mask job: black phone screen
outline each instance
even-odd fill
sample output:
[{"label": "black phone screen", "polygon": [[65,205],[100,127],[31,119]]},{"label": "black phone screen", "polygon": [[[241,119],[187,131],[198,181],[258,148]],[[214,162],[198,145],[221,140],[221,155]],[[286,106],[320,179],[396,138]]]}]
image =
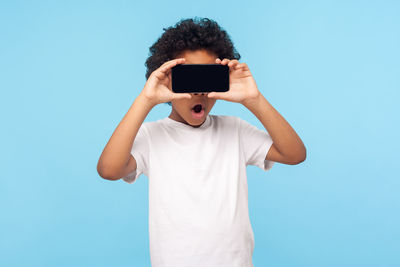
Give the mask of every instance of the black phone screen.
[{"label": "black phone screen", "polygon": [[171,68],[172,87],[172,91],[176,93],[190,93],[213,92],[224,92],[229,90],[229,68],[227,65],[215,64],[180,64],[175,66]]}]

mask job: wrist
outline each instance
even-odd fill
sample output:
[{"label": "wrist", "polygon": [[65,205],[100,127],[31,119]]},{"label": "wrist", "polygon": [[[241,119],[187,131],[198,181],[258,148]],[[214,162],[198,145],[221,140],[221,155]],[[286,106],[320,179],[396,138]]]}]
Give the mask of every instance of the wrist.
[{"label": "wrist", "polygon": [[149,98],[146,96],[141,92],[137,97],[135,101],[137,101],[143,106],[150,111],[153,107],[157,105],[158,104],[153,102],[151,98]]},{"label": "wrist", "polygon": [[251,97],[249,97],[242,101],[242,105],[243,105],[248,108],[251,108],[257,105],[262,99],[263,95],[259,92],[257,94]]}]

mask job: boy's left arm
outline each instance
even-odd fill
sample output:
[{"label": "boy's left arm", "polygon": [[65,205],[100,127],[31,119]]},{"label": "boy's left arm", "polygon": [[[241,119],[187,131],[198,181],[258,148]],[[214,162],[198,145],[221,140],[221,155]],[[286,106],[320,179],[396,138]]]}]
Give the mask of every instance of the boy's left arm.
[{"label": "boy's left arm", "polygon": [[260,120],[264,127],[268,132],[272,139],[273,143],[267,154],[266,159],[267,160],[288,164],[298,164],[302,162],[306,159],[306,149],[302,141],[295,131],[290,125],[270,103],[266,99],[261,93],[257,98],[247,100],[241,103],[248,109]]},{"label": "boy's left arm", "polygon": [[266,160],[288,164],[297,164],[303,162],[306,158],[306,149],[301,139],[287,121],[273,107],[261,93],[258,89],[254,79],[246,63],[240,63],[236,60],[231,60],[225,59],[221,61],[218,57],[215,62],[224,65],[228,64],[230,71],[230,87],[229,91],[221,93],[213,92],[207,95],[211,98],[221,99],[242,104],[247,108],[258,118],[273,140],[273,143],[266,156]]}]

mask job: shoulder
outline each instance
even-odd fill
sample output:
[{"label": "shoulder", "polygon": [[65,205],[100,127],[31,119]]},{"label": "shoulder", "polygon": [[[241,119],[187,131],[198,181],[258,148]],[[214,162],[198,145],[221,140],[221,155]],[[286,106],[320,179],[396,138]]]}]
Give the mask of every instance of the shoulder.
[{"label": "shoulder", "polygon": [[160,129],[162,122],[161,124],[161,120],[157,120],[159,121],[144,121],[141,125],[139,129],[139,131],[143,132],[147,135],[151,135],[149,134],[156,132]]},{"label": "shoulder", "polygon": [[146,130],[156,129],[162,127],[163,123],[163,119],[160,119],[156,121],[144,121],[142,124],[143,128],[146,128]]},{"label": "shoulder", "polygon": [[225,128],[231,128],[236,127],[234,128],[241,130],[239,131],[253,130],[258,129],[258,128],[249,122],[239,117],[235,116],[221,115],[217,115],[219,116],[215,116],[216,124],[224,125],[222,126]]},{"label": "shoulder", "polygon": [[[149,136],[154,136],[152,135],[159,136],[163,133],[171,131],[172,128],[175,128],[173,127],[169,127],[167,126],[171,126],[171,122],[168,121],[168,117],[165,118],[159,119],[155,121],[144,121],[141,126],[141,129]],[[174,126],[173,123],[172,126]]]},{"label": "shoulder", "polygon": [[213,121],[216,125],[227,126],[235,126],[237,127],[241,119],[238,117],[230,115],[210,115]]}]

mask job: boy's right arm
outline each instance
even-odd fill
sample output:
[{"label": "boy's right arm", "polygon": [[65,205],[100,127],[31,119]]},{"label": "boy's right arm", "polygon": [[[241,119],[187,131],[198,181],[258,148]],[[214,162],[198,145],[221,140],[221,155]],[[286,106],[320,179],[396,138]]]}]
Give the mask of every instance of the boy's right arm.
[{"label": "boy's right arm", "polygon": [[149,102],[143,94],[139,94],[117,127],[103,151],[97,165],[97,171],[102,178],[110,180],[117,180],[136,170],[136,161],[131,154],[131,149],[135,138],[139,129],[147,115],[154,106],[151,102]]},{"label": "boy's right arm", "polygon": [[131,150],[135,139],[141,125],[148,114],[153,107],[158,104],[167,102],[176,99],[191,98],[190,93],[173,93],[171,87],[171,67],[185,62],[184,58],[170,60],[166,62],[153,72],[148,79],[142,91],[133,103],[117,127],[104,149],[99,159],[97,166],[97,171],[102,178],[109,180],[117,180],[135,171],[137,166],[136,161],[131,154]]}]

